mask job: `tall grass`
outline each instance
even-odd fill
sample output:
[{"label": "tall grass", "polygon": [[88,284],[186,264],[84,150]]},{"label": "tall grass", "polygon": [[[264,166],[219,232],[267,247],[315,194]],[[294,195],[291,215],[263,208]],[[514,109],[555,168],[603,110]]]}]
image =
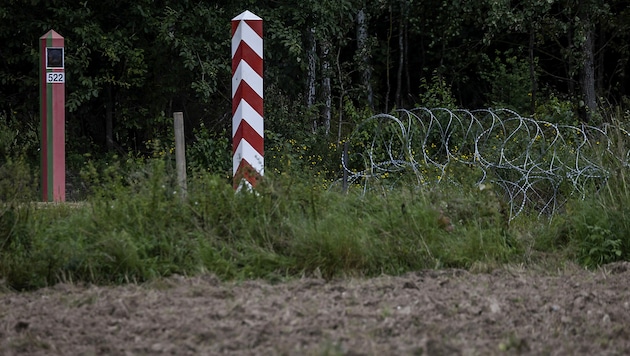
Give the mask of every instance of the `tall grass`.
[{"label": "tall grass", "polygon": [[[434,201],[435,195],[416,189],[385,190],[367,194],[351,191],[347,194],[322,188],[318,183],[285,175],[267,176],[255,192],[243,191],[235,193],[229,181],[218,175],[198,173],[191,180],[186,200],[177,195],[166,161],[155,159],[135,173],[106,181],[85,204],[77,205],[56,204],[43,207],[32,204],[4,204],[0,228],[0,275],[15,289],[29,289],[64,281],[99,283],[139,282],[175,273],[184,274],[211,272],[223,278],[281,278],[310,275],[332,278],[346,275],[371,276],[384,273],[395,274],[418,269],[445,266],[466,268],[477,262],[495,265],[508,262],[518,250],[518,244],[508,243],[507,232],[502,228],[490,227],[485,221],[487,217],[470,212],[465,221],[455,221],[451,230],[439,222],[448,214],[456,220],[458,212],[445,211]],[[477,205],[479,196],[458,199],[473,199]]]},{"label": "tall grass", "polygon": [[[144,281],[173,274],[213,273],[225,279],[263,278],[276,280],[307,275],[327,278],[397,274],[420,269],[450,267],[487,270],[509,263],[537,263],[543,258],[578,262],[588,267],[630,258],[630,199],[629,180],[625,158],[605,162],[610,169],[609,179],[604,186],[593,186],[584,199],[574,197],[550,219],[526,212],[510,223],[500,193],[491,187],[481,190],[474,185],[418,187],[400,178],[398,187],[386,186],[365,192],[359,187],[351,187],[346,194],[323,185],[321,179],[294,172],[266,175],[255,192],[245,190],[235,193],[225,175],[199,171],[189,177],[187,197],[183,199],[176,188],[172,164],[168,159],[158,157],[141,164],[118,165],[113,163],[103,168],[87,167],[85,177],[92,180],[90,198],[81,204],[55,204],[42,206],[23,201],[24,194],[4,200],[0,207],[0,277],[14,289],[32,289],[64,281],[106,284]],[[615,154],[601,157],[627,157],[627,133],[619,129],[612,137]],[[0,170],[9,175],[21,174],[32,180],[31,171],[15,163],[4,163]]]},{"label": "tall grass", "polygon": [[608,136],[610,140],[610,155],[602,155],[604,167],[608,167],[608,179],[604,185],[591,187],[590,193],[585,200],[574,199],[569,203],[567,212],[562,218],[561,230],[557,236],[565,242],[572,257],[582,264],[591,268],[614,261],[630,259],[630,178],[628,174],[628,159],[630,151],[630,136],[623,126],[623,122],[614,118],[623,116],[619,112],[612,120],[612,124],[608,128]]}]

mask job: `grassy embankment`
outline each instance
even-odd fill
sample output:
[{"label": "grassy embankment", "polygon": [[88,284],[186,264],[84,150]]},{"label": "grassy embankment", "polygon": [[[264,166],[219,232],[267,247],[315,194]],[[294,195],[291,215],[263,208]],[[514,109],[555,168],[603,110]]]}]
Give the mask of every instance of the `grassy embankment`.
[{"label": "grassy embankment", "polygon": [[[509,223],[502,194],[496,187],[483,190],[471,185],[458,189],[445,185],[421,188],[402,184],[396,189],[373,189],[364,194],[360,188],[352,187],[346,195],[336,188],[324,189],[320,181],[293,174],[268,174],[255,193],[245,192],[235,193],[226,177],[197,172],[189,179],[187,199],[181,199],[175,187],[170,160],[155,158],[133,172],[111,169],[95,183],[85,205],[53,204],[44,208],[15,199],[6,201],[0,206],[0,275],[6,285],[19,290],[41,287],[63,281],[99,283],[140,282],[175,273],[188,275],[210,272],[227,279],[262,278],[273,280],[310,275],[332,278],[342,276],[371,276],[383,274],[399,274],[419,269],[453,267],[484,271],[506,264],[559,267],[568,262],[577,262],[589,267],[630,257],[630,193],[626,167],[621,162],[609,162],[611,179],[602,187],[593,187],[584,198],[572,196],[555,216],[538,218],[537,212],[523,213]],[[623,137],[618,136],[613,146],[622,158],[627,151]]]}]

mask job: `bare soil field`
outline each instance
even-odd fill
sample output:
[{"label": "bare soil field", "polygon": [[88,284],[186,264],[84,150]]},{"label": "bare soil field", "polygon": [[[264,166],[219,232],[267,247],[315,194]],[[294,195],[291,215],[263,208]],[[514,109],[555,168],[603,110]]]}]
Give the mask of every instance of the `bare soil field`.
[{"label": "bare soil field", "polygon": [[0,292],[0,355],[208,355],[223,354],[246,355],[485,355],[508,354],[549,355],[630,355],[630,263],[615,263],[594,271],[572,268],[554,273],[535,271],[519,268],[505,268],[489,273],[472,273],[461,270],[420,271],[397,277],[384,276],[370,279],[350,278],[328,281],[308,277],[275,284],[264,281],[222,282],[212,275],[188,278],[177,276],[140,285],[108,286],[86,286],[62,284],[32,292],[19,293],[8,291]]}]

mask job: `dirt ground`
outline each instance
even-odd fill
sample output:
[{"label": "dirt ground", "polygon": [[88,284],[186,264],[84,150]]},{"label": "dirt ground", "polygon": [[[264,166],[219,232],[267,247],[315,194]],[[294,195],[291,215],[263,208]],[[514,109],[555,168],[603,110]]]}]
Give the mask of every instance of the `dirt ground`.
[{"label": "dirt ground", "polygon": [[630,355],[630,263],[615,263],[594,272],[573,268],[553,274],[515,268],[506,268],[490,273],[476,274],[460,270],[422,271],[401,276],[327,281],[309,278],[274,284],[262,281],[222,282],[213,276],[186,278],[178,276],[141,285],[134,284],[117,287],[85,286],[63,284],[29,293],[0,292],[0,355],[211,355],[215,354],[260,355],[486,355],[501,354],[562,355]]}]

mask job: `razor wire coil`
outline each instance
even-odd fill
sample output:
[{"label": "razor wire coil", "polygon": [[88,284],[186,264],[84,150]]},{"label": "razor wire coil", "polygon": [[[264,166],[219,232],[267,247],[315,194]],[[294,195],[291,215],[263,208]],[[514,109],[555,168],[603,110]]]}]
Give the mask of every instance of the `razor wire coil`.
[{"label": "razor wire coil", "polygon": [[613,152],[612,128],[627,140],[630,136],[627,130],[609,125],[598,127],[585,124],[571,125],[524,117],[509,109],[483,109],[475,110],[436,108],[418,108],[413,110],[397,110],[391,114],[377,114],[361,122],[354,130],[346,142],[348,149],[347,157],[342,159],[342,165],[347,174],[347,183],[357,185],[366,191],[380,184],[395,184],[402,176],[413,177],[414,183],[420,186],[449,183],[461,185],[449,172],[449,167],[458,164],[471,169],[470,176],[477,176],[474,184],[480,187],[491,184],[501,187],[508,205],[510,221],[530,206],[542,214],[552,214],[572,196],[584,197],[590,185],[603,186],[610,176],[610,162],[628,167],[630,151]]}]

